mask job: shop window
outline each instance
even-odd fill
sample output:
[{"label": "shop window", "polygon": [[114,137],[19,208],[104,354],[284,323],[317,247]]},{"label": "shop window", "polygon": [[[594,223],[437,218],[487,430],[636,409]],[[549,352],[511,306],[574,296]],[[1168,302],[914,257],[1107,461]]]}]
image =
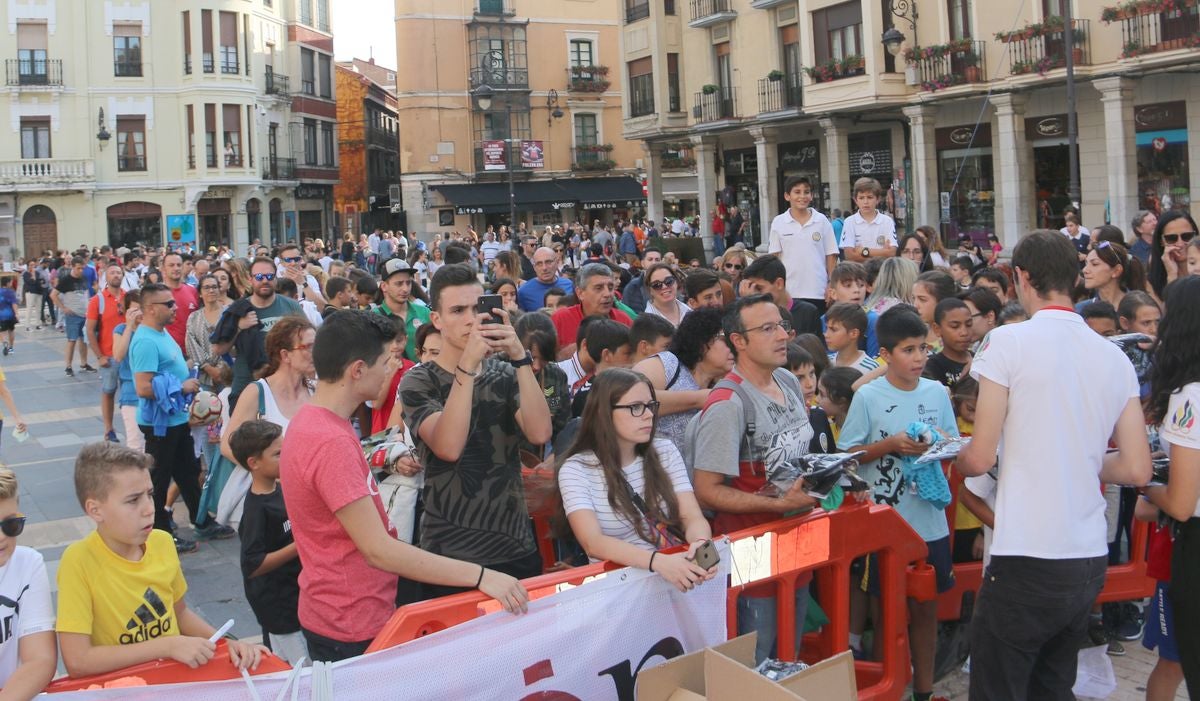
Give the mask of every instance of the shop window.
[{"label": "shop window", "polygon": [[108,227],[108,244],[114,248],[124,247],[133,248],[155,248],[162,245],[162,214],[160,206],[149,202],[128,202],[108,207],[106,212]]},{"label": "shop window", "polygon": [[848,57],[862,54],[862,4],[856,0],[812,12],[814,47],[817,63],[824,63],[832,59],[842,60]]},{"label": "shop window", "polygon": [[137,171],[143,171],[147,170],[145,134],[145,116],[130,117],[120,116],[117,119],[117,145],[118,171],[122,172]]},{"label": "shop window", "polygon": [[20,123],[21,129],[21,159],[47,159],[51,157],[50,119],[46,117],[38,117],[34,118],[22,118]]}]

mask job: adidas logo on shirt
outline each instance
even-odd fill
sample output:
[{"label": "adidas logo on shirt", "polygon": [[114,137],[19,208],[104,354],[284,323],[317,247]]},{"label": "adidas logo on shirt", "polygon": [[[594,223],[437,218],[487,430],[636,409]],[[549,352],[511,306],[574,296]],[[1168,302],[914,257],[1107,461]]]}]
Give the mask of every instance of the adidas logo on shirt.
[{"label": "adidas logo on shirt", "polygon": [[171,630],[171,618],[167,616],[168,612],[166,605],[152,588],[148,588],[143,595],[143,602],[135,611],[126,625],[128,632],[120,635],[120,644],[131,644],[141,642],[160,637]]}]

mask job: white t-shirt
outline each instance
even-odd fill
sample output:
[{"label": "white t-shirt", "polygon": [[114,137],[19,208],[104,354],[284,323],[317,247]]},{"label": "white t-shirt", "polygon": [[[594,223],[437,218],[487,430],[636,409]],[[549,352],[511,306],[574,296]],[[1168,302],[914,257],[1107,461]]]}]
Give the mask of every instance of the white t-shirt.
[{"label": "white t-shirt", "polygon": [[[646,550],[653,550],[655,545],[639,537],[634,525],[625,516],[614,513],[609,502],[607,487],[602,469],[591,452],[573,456],[564,462],[559,472],[558,479],[564,505],[564,512],[568,515],[576,511],[589,510],[594,512],[604,535],[618,539]],[[685,469],[682,457],[673,443],[665,439],[654,439],[652,444],[672,484],[676,494],[693,491]],[[633,490],[644,498],[645,481],[641,457],[623,468],[623,472]]]},{"label": "white t-shirt", "polygon": [[1118,419],[1130,400],[1139,398],[1139,386],[1133,366],[1118,347],[1092,331],[1078,314],[1064,309],[1041,309],[1028,322],[996,328],[985,338],[972,363],[971,375],[977,379],[986,378],[1008,389],[1008,411],[1002,427],[993,555],[1059,559],[1096,557],[1107,555],[1105,503],[1098,478],[1108,443]]},{"label": "white t-shirt", "polygon": [[878,249],[897,246],[896,229],[894,220],[890,216],[878,211],[873,222],[867,222],[860,213],[856,212],[845,220],[841,234],[840,249],[860,249],[864,247]]},{"label": "white t-shirt", "polygon": [[[573,387],[588,375],[582,367],[578,350],[571,357],[565,360],[557,362],[559,369],[563,371],[567,378],[567,385],[569,389]],[[572,391],[572,397],[576,392]]]},{"label": "white t-shirt", "polygon": [[831,223],[825,215],[810,208],[811,215],[807,223],[801,224],[793,218],[790,210],[775,217],[770,226],[768,253],[777,253],[787,269],[786,287],[791,297],[801,299],[824,299],[828,283],[827,256],[838,254],[838,245]]},{"label": "white t-shirt", "polygon": [[[1196,416],[1200,409],[1200,383],[1194,382],[1186,385],[1170,397],[1166,414],[1159,433],[1162,448],[1169,457],[1172,445],[1193,449],[1200,449],[1200,419]],[[1200,501],[1193,512],[1193,517],[1200,517]]]},{"label": "white t-shirt", "polygon": [[42,555],[32,548],[17,545],[7,565],[0,567],[0,660],[0,687],[4,684],[17,668],[19,663],[19,639],[27,635],[55,630],[55,616],[52,604],[48,577]]},{"label": "white t-shirt", "polygon": [[[994,470],[982,475],[970,477],[964,481],[964,485],[972,494],[981,499],[994,511],[998,479]],[[983,566],[986,567],[990,561],[993,536],[993,529],[985,525],[982,528],[984,541],[983,546]]]}]

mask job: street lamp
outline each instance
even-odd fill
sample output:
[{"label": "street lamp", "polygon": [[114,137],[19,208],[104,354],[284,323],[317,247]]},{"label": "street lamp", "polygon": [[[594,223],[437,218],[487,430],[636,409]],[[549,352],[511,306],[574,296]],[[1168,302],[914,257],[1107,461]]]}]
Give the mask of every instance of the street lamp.
[{"label": "street lamp", "polygon": [[[511,99],[507,94],[504,98],[507,130],[505,154],[509,195],[509,226],[512,231],[516,231],[516,214],[515,189],[512,156],[512,140],[513,132]],[[496,91],[486,83],[482,83],[472,92],[478,109],[482,112],[489,112],[493,105]]]},{"label": "street lamp", "polygon": [[[892,17],[904,20],[909,24],[913,35],[912,39],[913,45],[917,45],[917,26],[918,12],[915,0],[888,0],[888,9]],[[894,57],[900,54],[902,44],[907,37],[892,25],[883,33],[881,40],[887,51]]]}]

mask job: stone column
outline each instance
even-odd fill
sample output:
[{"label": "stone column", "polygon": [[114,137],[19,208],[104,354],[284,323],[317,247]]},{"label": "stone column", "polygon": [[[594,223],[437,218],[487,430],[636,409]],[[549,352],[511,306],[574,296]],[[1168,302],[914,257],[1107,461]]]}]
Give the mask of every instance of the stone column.
[{"label": "stone column", "polygon": [[647,186],[647,218],[655,222],[660,222],[663,213],[662,160],[663,149],[661,145],[643,141],[642,146],[645,153],[645,170]]},{"label": "stone column", "polygon": [[1133,83],[1129,78],[1111,77],[1093,81],[1093,86],[1100,91],[1104,114],[1108,193],[1111,222],[1126,232],[1127,238],[1133,235],[1129,228],[1133,213],[1138,209],[1138,197],[1133,96]]},{"label": "stone column", "polygon": [[778,159],[777,134],[776,130],[759,127],[753,127],[748,131],[754,139],[756,148],[759,201],[759,222],[756,228],[757,245],[756,250],[766,253],[771,222],[776,214],[779,187],[778,176]]},{"label": "stone column", "polygon": [[998,127],[994,150],[994,165],[997,190],[997,234],[1003,246],[1010,252],[1022,236],[1033,229],[1035,222],[1035,210],[1033,176],[1030,148],[1025,137],[1025,127],[1024,123],[1026,95],[1000,94],[991,96],[990,100],[996,111]]},{"label": "stone column", "polygon": [[710,137],[691,136],[692,148],[696,164],[698,191],[699,226],[706,260],[711,260],[713,255],[711,222],[712,212],[716,205],[716,192],[718,188],[715,169],[715,140]]},{"label": "stone column", "polygon": [[825,171],[824,178],[830,189],[830,196],[826,206],[829,211],[836,208],[845,210],[851,203],[849,192],[849,174],[848,151],[844,120],[833,118],[822,118],[817,122],[824,133],[825,141],[825,153],[822,159]]},{"label": "stone column", "polygon": [[903,108],[903,112],[909,120],[912,145],[911,159],[912,165],[909,177],[909,206],[916,226],[929,225],[937,229],[940,216],[940,205],[937,181],[937,162],[935,136],[935,122],[936,108],[932,106],[917,105]]}]

